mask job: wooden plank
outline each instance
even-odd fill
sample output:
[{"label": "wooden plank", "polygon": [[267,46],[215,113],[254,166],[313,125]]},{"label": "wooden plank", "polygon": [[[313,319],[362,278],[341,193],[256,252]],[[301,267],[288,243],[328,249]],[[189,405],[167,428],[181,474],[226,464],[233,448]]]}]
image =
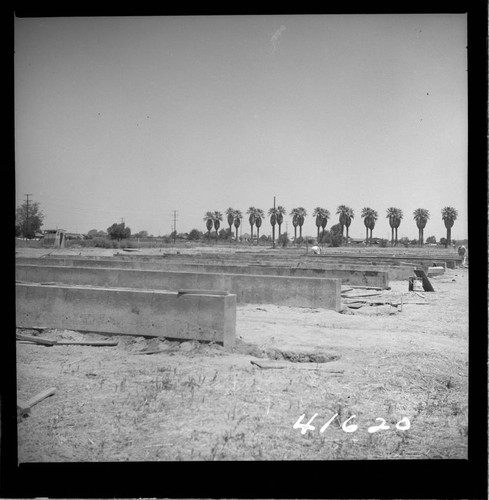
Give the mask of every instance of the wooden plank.
[{"label": "wooden plank", "polygon": [[45,339],[38,338],[20,334],[16,333],[16,339],[21,340],[33,342],[39,344],[50,346],[57,344],[57,341],[53,340]]},{"label": "wooden plank", "polygon": [[378,296],[382,294],[382,292],[374,292],[370,293],[358,294],[345,295],[341,295],[344,296],[346,298],[351,298],[353,299],[363,297]]},{"label": "wooden plank", "polygon": [[349,303],[348,302],[347,307],[354,309],[358,309],[366,305],[366,303],[361,303],[355,302],[357,303]]},{"label": "wooden plank", "polygon": [[90,340],[82,341],[73,341],[67,340],[69,341],[58,341],[56,345],[72,345],[93,346],[117,346],[119,342],[109,341],[88,341]]},{"label": "wooden plank", "polygon": [[368,286],[360,285],[354,286],[356,285],[351,285],[351,289],[358,289],[375,290],[382,291],[385,289],[382,287]]},{"label": "wooden plank", "polygon": [[434,292],[435,291],[431,283],[423,269],[414,269],[414,274],[415,272],[416,276],[422,278],[423,286],[424,291],[430,292]]},{"label": "wooden plank", "polygon": [[208,290],[188,289],[180,289],[182,290],[178,290],[178,294],[181,295],[187,294],[208,295],[228,295],[229,293],[228,291],[224,290]]},{"label": "wooden plank", "polygon": [[29,407],[32,407],[37,404],[41,401],[52,395],[56,392],[56,388],[52,387],[41,392],[29,399],[26,403]]},{"label": "wooden plank", "polygon": [[132,354],[139,355],[144,355],[155,354],[163,352],[168,351],[168,349],[156,349],[154,350],[150,350],[140,351],[132,353]]},{"label": "wooden plank", "polygon": [[273,369],[296,368],[313,370],[321,369],[322,372],[334,374],[340,374],[344,373],[344,370],[324,370],[320,367],[324,364],[322,363],[294,363],[285,361],[273,360],[266,359],[257,361],[253,360],[250,360],[250,363],[262,369]]},{"label": "wooden plank", "polygon": [[52,387],[41,392],[26,401],[20,400],[17,401],[17,412],[19,416],[24,416],[29,414],[32,407],[41,401],[54,394],[57,388]]}]

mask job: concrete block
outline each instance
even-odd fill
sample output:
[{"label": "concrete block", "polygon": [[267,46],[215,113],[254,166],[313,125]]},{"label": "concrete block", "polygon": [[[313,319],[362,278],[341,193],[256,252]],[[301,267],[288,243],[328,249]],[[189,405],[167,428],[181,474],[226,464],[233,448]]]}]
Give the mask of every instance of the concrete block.
[{"label": "concrete block", "polygon": [[444,274],[445,270],[443,267],[439,266],[429,266],[428,269],[427,275],[428,277],[437,276]]},{"label": "concrete block", "polygon": [[341,281],[336,279],[258,275],[251,275],[216,273],[201,273],[99,268],[79,267],[16,265],[16,277],[17,281],[42,283],[49,282],[106,287],[122,287],[152,290],[162,290],[177,291],[181,289],[224,290],[236,295],[237,304],[272,304],[296,307],[306,307],[330,309],[337,311],[341,310]]},{"label": "concrete block", "polygon": [[184,340],[215,341],[229,347],[234,344],[236,332],[236,295],[182,294],[158,290],[144,290],[65,285],[17,284],[16,286],[16,323],[18,328],[29,328],[42,326],[46,328],[68,329],[105,334],[118,334],[137,335],[172,338]]}]

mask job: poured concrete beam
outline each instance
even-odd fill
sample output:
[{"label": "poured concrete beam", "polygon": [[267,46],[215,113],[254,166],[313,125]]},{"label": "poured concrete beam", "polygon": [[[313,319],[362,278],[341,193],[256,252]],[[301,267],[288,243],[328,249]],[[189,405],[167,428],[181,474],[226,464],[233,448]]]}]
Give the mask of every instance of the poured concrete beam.
[{"label": "poured concrete beam", "polygon": [[209,264],[166,262],[147,262],[118,260],[49,259],[29,259],[23,260],[19,259],[18,262],[36,265],[70,266],[77,267],[98,267],[128,269],[152,270],[179,272],[213,273],[282,276],[308,277],[340,279],[342,285],[371,286],[389,288],[389,271],[383,270],[359,268],[351,269],[343,267],[338,269],[333,266],[326,268],[303,268],[279,266],[238,265],[222,264]]},{"label": "poured concrete beam", "polygon": [[158,290],[145,290],[64,285],[46,285],[21,283],[16,285],[16,324],[18,328],[27,328],[40,327],[72,330],[105,334],[124,334],[172,338],[184,340],[213,341],[228,346],[234,345],[236,332],[236,295],[181,294]]},{"label": "poured concrete beam", "polygon": [[306,307],[330,309],[337,311],[341,310],[341,281],[337,279],[234,274],[180,272],[82,267],[48,266],[16,265],[16,280],[24,282],[54,282],[67,284],[88,285],[106,287],[121,287],[177,291],[181,289],[226,290],[236,295],[237,304],[272,304],[296,307]]}]

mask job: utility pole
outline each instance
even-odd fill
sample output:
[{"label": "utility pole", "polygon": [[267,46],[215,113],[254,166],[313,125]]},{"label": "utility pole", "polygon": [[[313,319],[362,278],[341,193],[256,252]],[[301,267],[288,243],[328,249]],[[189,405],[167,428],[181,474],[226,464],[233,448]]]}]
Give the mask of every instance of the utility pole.
[{"label": "utility pole", "polygon": [[[273,249],[275,249],[275,224],[272,228],[272,229],[273,237],[272,235],[273,243]],[[276,198],[274,195],[274,203],[273,207],[274,211],[274,216],[276,219]]]},{"label": "utility pole", "polygon": [[177,210],[173,210],[173,242],[175,245],[176,235],[176,226],[177,214]]},{"label": "utility pole", "polygon": [[124,219],[125,218],[121,217],[121,223],[124,223]]},{"label": "utility pole", "polygon": [[32,196],[32,194],[25,194],[26,198],[26,232],[24,235],[24,237],[28,237],[30,234],[30,227],[29,208],[29,196]]}]

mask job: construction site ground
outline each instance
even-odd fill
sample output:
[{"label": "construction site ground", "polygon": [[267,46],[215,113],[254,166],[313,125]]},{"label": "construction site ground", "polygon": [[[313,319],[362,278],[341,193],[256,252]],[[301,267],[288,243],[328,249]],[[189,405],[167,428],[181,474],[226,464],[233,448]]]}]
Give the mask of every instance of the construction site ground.
[{"label": "construction site ground", "polygon": [[[233,348],[191,341],[183,342],[137,336],[106,336],[67,330],[16,330],[27,335],[56,340],[117,340],[117,346],[46,345],[17,342],[17,397],[23,401],[50,387],[56,392],[32,407],[30,415],[18,418],[18,462],[60,462],[236,460],[315,460],[423,458],[467,459],[468,421],[468,268],[456,268],[430,279],[436,292],[408,291],[408,281],[390,281],[390,290],[374,291],[345,290],[343,312],[269,305],[237,306],[236,343]],[[367,295],[361,308],[351,308],[346,305],[346,295]]]}]

